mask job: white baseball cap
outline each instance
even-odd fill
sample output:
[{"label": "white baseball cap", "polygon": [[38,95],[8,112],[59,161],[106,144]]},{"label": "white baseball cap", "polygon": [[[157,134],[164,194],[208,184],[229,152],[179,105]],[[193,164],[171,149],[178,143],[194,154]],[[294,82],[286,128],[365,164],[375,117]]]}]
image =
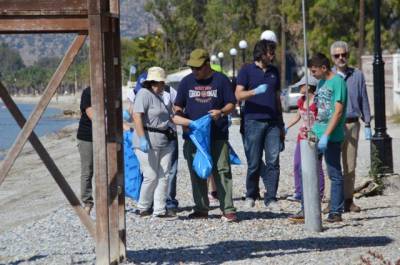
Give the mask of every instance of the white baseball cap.
[{"label": "white baseball cap", "polygon": [[260,37],[260,40],[266,40],[274,42],[277,44],[278,43],[277,38],[274,32],[270,30],[266,30],[263,32],[262,33]]}]

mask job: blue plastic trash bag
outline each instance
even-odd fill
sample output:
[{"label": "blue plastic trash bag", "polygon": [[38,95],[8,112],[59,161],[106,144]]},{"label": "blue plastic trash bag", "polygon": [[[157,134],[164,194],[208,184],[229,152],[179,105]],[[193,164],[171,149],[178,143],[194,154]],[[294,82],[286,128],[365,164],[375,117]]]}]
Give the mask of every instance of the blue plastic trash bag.
[{"label": "blue plastic trash bag", "polygon": [[234,165],[239,165],[241,164],[241,160],[240,159],[230,144],[228,144],[229,146],[229,151],[230,163]]},{"label": "blue plastic trash bag", "polygon": [[125,182],[125,195],[131,198],[136,201],[140,200],[139,199],[141,186],[143,179],[143,177],[140,169],[140,165],[137,157],[133,150],[132,141],[132,137],[133,131],[129,130],[130,131],[125,131],[123,135],[124,139],[124,162],[125,176],[124,174]]},{"label": "blue plastic trash bag", "polygon": [[188,135],[193,143],[197,149],[194,157],[193,164],[193,168],[196,173],[199,177],[203,179],[207,179],[211,175],[212,169],[212,158],[210,154],[210,140],[211,120],[211,116],[208,114],[200,118],[191,122],[189,126],[190,130]]},{"label": "blue plastic trash bag", "polygon": [[132,118],[130,114],[127,110],[124,110],[123,113],[123,121],[131,123],[129,122],[132,122]]}]

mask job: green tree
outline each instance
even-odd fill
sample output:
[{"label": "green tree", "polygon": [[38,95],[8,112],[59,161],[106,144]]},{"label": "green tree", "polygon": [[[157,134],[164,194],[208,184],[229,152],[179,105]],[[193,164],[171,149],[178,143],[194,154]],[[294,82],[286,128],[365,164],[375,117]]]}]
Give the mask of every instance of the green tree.
[{"label": "green tree", "polygon": [[146,69],[152,66],[157,65],[169,69],[171,62],[165,61],[161,55],[163,48],[163,44],[161,36],[158,34],[153,34],[142,37],[137,38],[132,40],[128,39],[122,39],[121,43],[122,65],[123,83],[125,83],[130,75],[129,73],[131,65],[135,65],[138,73],[142,72]]},{"label": "green tree", "polygon": [[202,25],[203,8],[195,9],[202,5],[198,4],[204,1],[178,0],[151,0],[146,5],[146,10],[155,16],[162,29],[163,52],[162,59],[164,62],[177,65],[184,64],[185,59],[193,48],[196,47],[197,37]]},{"label": "green tree", "polygon": [[1,62],[0,67],[0,81],[3,82],[6,87],[14,86],[16,74],[16,72],[25,67],[25,66],[19,52],[13,49],[9,48],[6,44],[2,43],[1,45],[0,43],[0,58]]}]

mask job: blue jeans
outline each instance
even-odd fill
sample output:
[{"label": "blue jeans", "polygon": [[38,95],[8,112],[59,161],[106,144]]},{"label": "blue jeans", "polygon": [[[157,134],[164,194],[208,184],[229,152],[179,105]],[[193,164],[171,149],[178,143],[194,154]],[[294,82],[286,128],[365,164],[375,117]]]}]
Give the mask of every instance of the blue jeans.
[{"label": "blue jeans", "polygon": [[341,142],[332,142],[328,141],[328,145],[326,150],[323,155],[324,155],[327,168],[327,172],[329,177],[331,181],[330,208],[330,213],[342,213],[344,208],[344,182],[341,165]]},{"label": "blue jeans", "polygon": [[178,159],[178,140],[174,140],[174,150],[171,159],[171,168],[168,174],[168,190],[166,204],[167,209],[174,209],[178,207],[178,200],[176,200],[176,183],[177,179]]},{"label": "blue jeans", "polygon": [[[259,177],[261,176],[267,191],[264,196],[264,201],[267,203],[272,200],[276,200],[276,196],[278,187],[280,170],[279,162],[280,146],[280,133],[281,131],[277,124],[269,121],[246,120],[244,133],[245,141],[245,152],[247,160],[248,168],[246,179],[246,197],[248,198],[257,199],[259,192]],[[263,172],[262,159],[263,151],[265,151],[265,172]]]}]

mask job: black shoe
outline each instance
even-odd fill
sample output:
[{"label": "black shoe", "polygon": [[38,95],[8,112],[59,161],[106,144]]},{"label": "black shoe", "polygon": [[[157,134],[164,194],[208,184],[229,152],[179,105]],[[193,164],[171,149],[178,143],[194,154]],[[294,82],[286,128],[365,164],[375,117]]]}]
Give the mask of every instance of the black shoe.
[{"label": "black shoe", "polygon": [[155,217],[160,218],[176,218],[177,216],[175,212],[171,211],[167,211],[163,214],[159,214],[153,216]]},{"label": "black shoe", "polygon": [[167,209],[166,214],[165,213],[166,217],[175,217],[177,216],[176,209]]},{"label": "black shoe", "polygon": [[332,223],[339,222],[343,221],[342,220],[341,214],[337,213],[329,213],[327,218],[326,221]]},{"label": "black shoe", "polygon": [[149,216],[153,213],[149,210],[136,210],[135,213],[141,217],[144,217]]},{"label": "black shoe", "polygon": [[208,219],[208,212],[199,212],[195,211],[187,216],[189,217],[187,218],[192,219]]}]

